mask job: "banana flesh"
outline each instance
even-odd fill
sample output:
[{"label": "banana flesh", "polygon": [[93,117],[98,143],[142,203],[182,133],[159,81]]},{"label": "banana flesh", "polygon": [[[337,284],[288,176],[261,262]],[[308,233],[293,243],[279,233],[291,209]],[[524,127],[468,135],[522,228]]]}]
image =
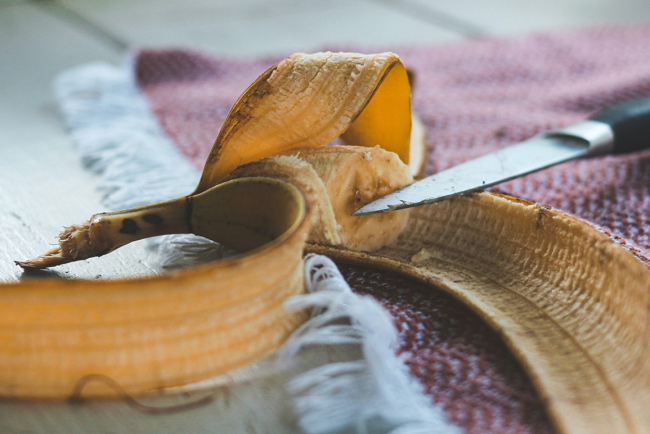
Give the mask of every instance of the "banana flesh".
[{"label": "banana flesh", "polygon": [[355,251],[374,251],[393,243],[404,229],[408,221],[409,209],[396,212],[376,214],[360,217],[351,217],[352,212],[362,206],[396,189],[410,184],[413,180],[409,167],[402,163],[395,153],[389,152],[379,147],[369,148],[354,146],[329,146],[318,148],[300,150],[292,155],[267,158],[245,165],[235,170],[230,176],[271,176],[286,180],[298,185],[306,196],[318,198],[314,203],[316,220],[309,238],[308,243],[320,245],[338,246]]},{"label": "banana flesh", "polygon": [[402,163],[395,153],[386,151],[378,146],[371,148],[351,146],[330,146],[322,148],[301,150],[297,157],[311,164],[325,185],[338,226],[338,233],[341,239],[341,246],[347,249],[357,251],[374,251],[393,243],[404,229],[408,220],[409,210],[376,214],[360,217],[350,216],[356,209],[388,193],[412,183],[413,179],[409,167]]}]

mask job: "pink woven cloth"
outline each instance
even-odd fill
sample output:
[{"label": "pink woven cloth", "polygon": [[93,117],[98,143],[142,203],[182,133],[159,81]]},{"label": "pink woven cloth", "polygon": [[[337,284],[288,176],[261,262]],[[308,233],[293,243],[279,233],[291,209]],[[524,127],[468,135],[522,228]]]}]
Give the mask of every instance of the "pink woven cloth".
[{"label": "pink woven cloth", "polygon": [[[592,30],[512,39],[477,40],[450,45],[394,50],[417,77],[412,105],[426,125],[431,152],[426,171],[432,173],[546,131],[582,120],[608,105],[650,93],[650,28]],[[470,312],[450,298],[389,275],[348,268],[344,270],[358,291],[374,295],[391,311],[402,334],[401,351],[408,355],[412,373],[422,381],[430,395],[445,408],[450,419],[469,433],[541,433],[554,432],[528,380],[498,337]],[[137,81],[165,131],[197,168],[201,167],[235,98],[263,71],[286,55],[252,60],[218,58],[186,50],[144,50],[136,56]],[[500,185],[497,190],[568,212],[597,225],[650,265],[650,150],[634,154],[604,157],[568,163]]]}]

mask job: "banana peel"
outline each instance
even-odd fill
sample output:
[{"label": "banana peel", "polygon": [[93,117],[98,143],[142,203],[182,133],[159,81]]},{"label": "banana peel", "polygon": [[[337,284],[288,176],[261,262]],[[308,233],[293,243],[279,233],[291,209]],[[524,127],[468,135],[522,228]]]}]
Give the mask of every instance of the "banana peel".
[{"label": "banana peel", "polygon": [[650,400],[650,271],[632,254],[590,225],[570,216],[543,206],[499,194],[482,192],[455,198],[436,205],[415,208],[404,231],[395,242],[378,251],[365,253],[320,246],[309,246],[308,251],[328,255],[333,260],[390,270],[451,294],[468,306],[501,335],[506,344],[524,367],[545,405],[559,433],[642,433],[650,430],[650,414],[646,411]]},{"label": "banana peel", "polygon": [[[343,226],[355,225],[336,215],[359,196],[344,187],[336,191],[346,193],[341,206],[330,188],[347,184],[335,175],[348,163],[365,173],[369,170],[350,158],[361,158],[377,144],[386,149],[395,144],[403,166],[409,163],[412,140],[407,72],[394,54],[368,56],[325,53],[311,56],[295,55],[266,71],[238,100],[218,137],[195,193],[171,203],[110,214],[109,236],[115,248],[135,234],[121,234],[126,218],[151,232],[164,230],[146,226],[145,214],[171,219],[165,230],[198,233],[226,243],[239,243],[240,257],[158,277],[97,282],[75,281],[6,284],[0,294],[0,306],[6,314],[0,319],[0,396],[27,398],[67,398],[81,377],[98,372],[115,380],[132,395],[179,385],[220,374],[273,351],[303,318],[283,313],[281,305],[286,297],[302,292],[300,259],[304,250],[326,254],[336,260],[388,269],[447,292],[461,300],[498,331],[525,368],[546,405],[559,433],[640,433],[650,431],[650,414],[645,410],[650,402],[650,271],[630,253],[590,225],[540,205],[492,193],[476,193],[403,213],[404,225],[378,245],[354,247],[356,240],[344,237]],[[274,197],[279,207],[240,199],[255,194],[260,182],[268,187],[262,195]],[[346,143],[366,146],[345,151],[320,147],[340,135]],[[111,396],[98,385],[83,390],[86,396]],[[240,225],[234,237],[227,234],[230,225]],[[229,218],[233,206],[241,211],[236,217]],[[71,240],[85,231],[68,231]],[[227,192],[234,184],[245,190]],[[390,145],[379,141],[388,136]]]},{"label": "banana peel", "polygon": [[390,53],[371,55],[327,52],[311,55],[295,54],[268,69],[236,101],[222,127],[208,157],[196,192],[201,192],[223,180],[237,166],[268,156],[304,149],[320,147],[340,137],[349,145],[374,147],[378,145],[387,150],[397,153],[405,164],[409,164],[411,129],[410,87],[407,71],[397,55]]},{"label": "banana peel", "polygon": [[[286,297],[303,293],[302,260],[304,246],[311,224],[311,214],[301,193],[291,184],[270,178],[243,178],[214,187],[231,212],[236,206],[244,213],[232,212],[217,223],[234,227],[239,241],[247,239],[240,247],[252,247],[245,256],[155,277],[98,281],[74,280],[50,280],[2,285],[0,304],[4,310],[0,322],[0,397],[64,399],[71,395],[78,382],[89,375],[100,374],[114,380],[129,394],[140,394],[204,379],[249,363],[276,349],[305,318],[304,314],[290,315],[282,308]],[[243,195],[250,200],[272,200],[277,210],[275,217],[266,215],[251,216],[239,198]],[[84,387],[83,396],[113,396],[114,390],[101,382]],[[206,227],[200,219],[192,219],[195,231],[208,236],[214,233],[214,227]],[[195,205],[208,207],[197,197]]]}]

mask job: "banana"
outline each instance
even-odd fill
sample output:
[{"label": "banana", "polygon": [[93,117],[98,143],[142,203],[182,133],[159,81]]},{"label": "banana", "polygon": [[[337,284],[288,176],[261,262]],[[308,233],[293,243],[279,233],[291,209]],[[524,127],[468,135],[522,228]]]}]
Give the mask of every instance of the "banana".
[{"label": "banana", "polygon": [[338,231],[338,224],[327,192],[327,188],[318,174],[310,164],[294,156],[276,156],[261,159],[239,167],[230,174],[228,179],[235,179],[245,177],[268,177],[286,181],[297,187],[309,201],[309,207],[314,219],[308,239],[310,243],[334,246],[342,244]]},{"label": "banana", "polygon": [[451,294],[477,313],[487,324],[497,331],[527,372],[546,407],[558,433],[573,434],[650,433],[650,343],[648,307],[650,303],[650,270],[629,251],[589,224],[555,210],[519,199],[485,192],[466,195],[436,204],[414,208],[404,231],[394,243],[377,252],[365,253],[334,247],[310,245],[308,251],[326,255],[337,261],[393,271]]},{"label": "banana", "polygon": [[145,238],[174,233],[190,233],[190,223],[185,211],[189,209],[191,200],[188,196],[170,201],[116,212],[95,214],[84,224],[67,226],[59,235],[59,245],[40,256],[34,259],[26,261],[16,261],[16,264],[24,268],[31,268],[40,269],[105,255],[131,242]]},{"label": "banana", "polygon": [[[417,150],[411,171],[419,173],[423,165],[421,155],[426,149],[423,129],[416,129],[416,135],[411,134],[412,117],[408,73],[398,57],[392,53],[369,55],[327,52],[310,55],[298,53],[271,67],[249,86],[234,105],[224,123],[208,157],[199,184],[192,195],[161,204],[93,216],[87,223],[66,228],[59,236],[59,245],[36,259],[16,262],[21,267],[44,268],[106,254],[129,242],[155,235],[192,232],[187,222],[175,220],[176,208],[186,206],[195,197],[227,179],[237,167],[270,156],[300,150],[306,155],[313,155],[305,150],[319,148],[340,136],[350,146],[381,147],[394,152],[404,164],[409,164],[411,149]],[[348,181],[349,192],[339,193],[336,178],[327,166],[342,164],[349,168],[360,167],[350,156],[343,158],[344,153],[338,152],[339,158],[333,154],[318,157],[313,164],[326,180],[331,198],[342,237],[329,231],[314,235],[314,242],[342,244],[354,250],[375,250],[395,239],[406,222],[407,212],[385,216],[350,218],[354,203],[346,199],[350,192],[358,204],[384,194],[411,181],[403,170],[386,170],[394,179],[381,180],[384,161],[396,166],[398,159],[383,157],[356,173],[357,179]],[[145,220],[148,215],[156,215],[155,223]],[[325,215],[327,207],[321,207],[320,217]],[[376,151],[362,153],[370,158]]]},{"label": "banana", "polygon": [[[298,188],[284,181],[272,178],[249,177],[230,181],[165,209],[162,218],[177,221],[180,227],[233,246],[247,254],[208,265],[146,278],[96,281],[47,279],[2,285],[0,293],[0,354],[0,397],[66,399],[83,385],[83,396],[115,397],[111,382],[117,383],[125,393],[139,395],[212,377],[250,363],[277,349],[305,319],[305,313],[288,314],[283,306],[287,298],[304,292],[302,257],[307,236],[313,221],[313,209]],[[98,228],[123,227],[126,218],[145,228],[145,216],[153,214],[151,206],[121,214],[113,214]],[[253,205],[261,205],[264,212],[251,213]],[[86,381],[93,378],[109,378],[110,382],[100,381]]]},{"label": "banana", "polygon": [[131,242],[154,236],[179,233],[193,233],[221,243],[235,250],[244,252],[261,246],[277,238],[280,234],[289,230],[284,223],[297,220],[300,209],[295,203],[299,200],[296,196],[289,202],[286,197],[289,193],[271,178],[248,177],[225,182],[204,192],[165,202],[116,212],[96,214],[86,223],[65,228],[59,237],[59,245],[42,256],[29,261],[17,262],[21,267],[39,269],[104,255]]},{"label": "banana", "polygon": [[[369,148],[353,146],[328,146],[319,148],[301,150],[290,155],[263,159],[240,167],[231,174],[232,177],[247,176],[270,176],[286,180],[298,185],[307,196],[316,198],[315,222],[308,240],[310,244],[336,246],[355,251],[375,251],[394,242],[405,228],[410,210],[356,217],[351,216],[352,212],[364,205],[388,193],[411,183],[413,178],[409,167],[402,163],[398,156],[379,147]],[[305,164],[312,170],[305,170]],[[300,170],[302,176],[296,176]]]},{"label": "banana", "polygon": [[324,182],[338,226],[338,233],[341,239],[341,246],[350,250],[372,252],[389,245],[395,241],[406,226],[410,210],[376,214],[360,217],[350,216],[356,209],[388,193],[412,183],[413,179],[409,167],[402,163],[396,154],[378,147],[370,148],[351,146],[330,146],[322,148],[302,150],[294,155],[309,163]]}]

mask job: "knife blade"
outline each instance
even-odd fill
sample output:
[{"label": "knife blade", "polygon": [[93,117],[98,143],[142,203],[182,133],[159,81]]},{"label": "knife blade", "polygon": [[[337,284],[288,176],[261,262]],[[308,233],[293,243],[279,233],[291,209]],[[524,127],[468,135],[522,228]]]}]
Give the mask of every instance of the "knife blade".
[{"label": "knife blade", "polygon": [[585,158],[608,154],[621,154],[650,148],[650,96],[646,96],[604,110],[588,119],[573,125],[546,133],[437,173],[393,192],[358,209],[351,215],[356,216],[392,211],[436,202],[470,192],[482,189],[568,161],[579,158]]}]

